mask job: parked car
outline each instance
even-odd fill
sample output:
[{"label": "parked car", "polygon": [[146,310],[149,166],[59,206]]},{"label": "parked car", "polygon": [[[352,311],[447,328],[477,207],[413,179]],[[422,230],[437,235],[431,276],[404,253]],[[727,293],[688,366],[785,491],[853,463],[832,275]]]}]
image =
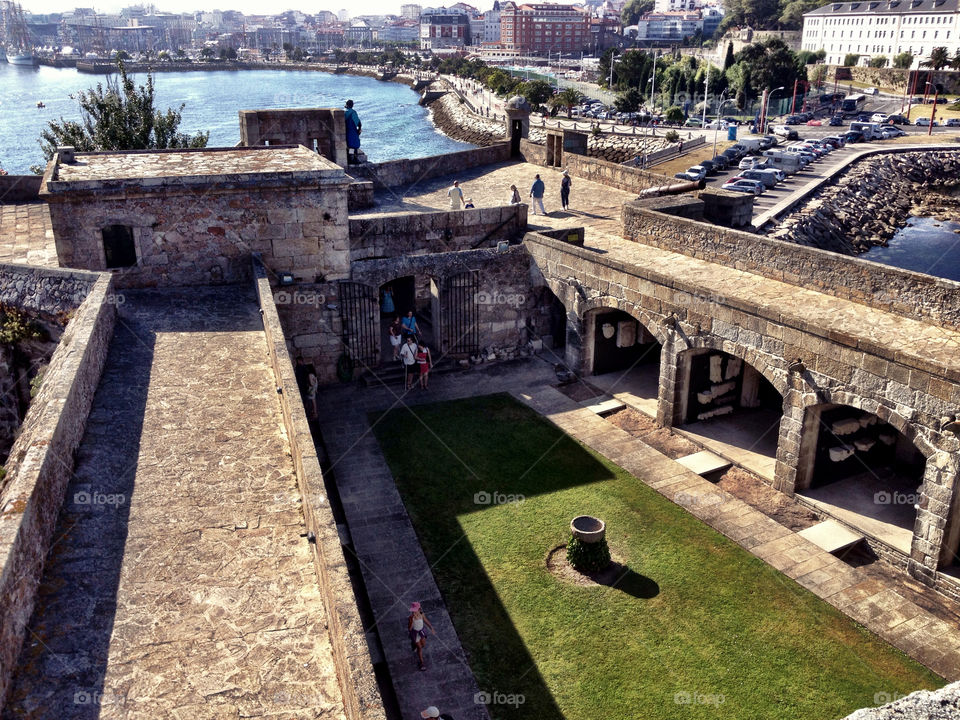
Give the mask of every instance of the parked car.
[{"label": "parked car", "polygon": [[905,116],[898,114],[892,114],[888,116],[886,122],[891,124],[900,125],[910,124],[908,120]]},{"label": "parked car", "polygon": [[[883,139],[888,139],[906,135],[906,132],[899,128],[894,126],[886,126],[881,129],[881,132]],[[958,125],[960,125],[960,119],[958,119]]]},{"label": "parked car", "polygon": [[822,125],[822,121],[818,119],[812,119],[806,122],[807,127],[808,126],[820,126]]},{"label": "parked car", "polygon": [[846,124],[844,117],[841,115],[835,115],[830,118],[828,125],[833,127],[842,126]]},{"label": "parked car", "polygon": [[751,156],[742,158],[737,166],[741,170],[745,170],[754,168],[759,161],[757,158]]},{"label": "parked car", "polygon": [[948,127],[956,127],[960,126],[960,118],[951,118],[947,119],[944,125]]},{"label": "parked car", "polygon": [[677,173],[674,177],[681,179],[696,181],[702,180],[707,174],[706,170],[702,165],[697,165],[689,168],[685,171]]},{"label": "parked car", "polygon": [[729,157],[721,154],[715,156],[711,161],[718,170],[725,170],[729,164]]},{"label": "parked car", "polygon": [[775,125],[772,129],[773,133],[788,140],[795,140],[799,138],[799,135],[796,130],[786,125]]},{"label": "parked car", "polygon": [[[930,118],[926,117],[921,117],[914,120],[914,125],[917,126],[929,127],[931,125]],[[939,122],[935,121],[931,124],[935,127],[939,126]]]},{"label": "parked car", "polygon": [[768,173],[764,170],[752,169],[748,169],[740,173],[738,177],[750,180],[756,180],[762,182],[765,188],[772,188],[777,184],[778,180],[774,173]]},{"label": "parked car", "polygon": [[739,120],[736,117],[728,116],[721,118],[729,124],[733,124],[738,126],[741,124]]},{"label": "parked car", "polygon": [[767,135],[760,139],[759,144],[761,150],[767,150],[774,146],[778,144],[778,140],[775,136],[771,135]]},{"label": "parked car", "polygon": [[704,160],[700,162],[700,166],[704,168],[707,176],[713,175],[717,173],[717,168],[713,161],[709,160]]},{"label": "parked car", "polygon": [[756,196],[762,194],[764,191],[763,183],[758,181],[739,178],[734,178],[722,184],[721,189],[751,193]]},{"label": "parked car", "polygon": [[845,142],[843,138],[838,136],[827,136],[821,139],[824,142],[830,143],[833,147],[838,149],[844,146]]},{"label": "parked car", "polygon": [[875,96],[879,94],[878,88],[874,87],[868,87],[863,90],[863,94]]},{"label": "parked car", "polygon": [[873,114],[870,119],[870,122],[879,123],[884,123],[888,121],[889,115],[884,113],[878,113]]},{"label": "parked car", "polygon": [[862,132],[856,131],[849,131],[842,136],[846,143],[854,143],[865,142],[865,138]]},{"label": "parked car", "polygon": [[692,127],[699,128],[702,124],[701,118],[691,117],[684,122],[683,127]]},{"label": "parked car", "polygon": [[801,124],[802,121],[799,115],[790,115],[785,118],[784,123],[786,125],[796,125]]}]

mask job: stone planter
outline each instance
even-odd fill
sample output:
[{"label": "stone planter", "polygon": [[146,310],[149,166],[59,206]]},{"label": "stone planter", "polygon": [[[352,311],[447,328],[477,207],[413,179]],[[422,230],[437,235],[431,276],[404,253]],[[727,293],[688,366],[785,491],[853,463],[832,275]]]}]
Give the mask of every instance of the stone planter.
[{"label": "stone planter", "polygon": [[605,534],[605,522],[592,516],[583,515],[575,518],[571,521],[570,527],[573,536],[582,542],[590,544],[603,541]]}]

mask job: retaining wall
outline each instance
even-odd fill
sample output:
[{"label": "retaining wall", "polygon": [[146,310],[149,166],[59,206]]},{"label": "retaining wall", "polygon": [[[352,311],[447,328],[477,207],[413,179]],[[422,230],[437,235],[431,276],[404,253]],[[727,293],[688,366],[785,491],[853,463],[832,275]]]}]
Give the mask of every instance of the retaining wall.
[{"label": "retaining wall", "polygon": [[302,500],[305,526],[316,538],[312,544],[314,562],[328,615],[329,632],[345,713],[347,720],[384,720],[386,716],[377,685],[370,653],[326,490],[319,460],[308,423],[265,267],[258,256],[253,257],[253,276],[261,311],[271,364],[279,393],[285,430],[289,441]]},{"label": "retaining wall", "polygon": [[414,159],[402,159],[380,163],[372,163],[350,166],[349,171],[351,175],[359,180],[369,180],[373,182],[375,190],[403,187],[424,180],[449,174],[453,171],[462,171],[471,168],[505,162],[510,159],[510,143],[501,142],[490,146]]},{"label": "retaining wall", "polygon": [[39,193],[43,178],[38,175],[0,175],[0,204],[11,204],[33,202],[39,202]]},{"label": "retaining wall", "polygon": [[502,239],[508,240],[519,238],[525,231],[527,223],[527,205],[520,204],[488,208],[479,208],[455,211],[442,211],[418,214],[400,213],[350,218],[350,261],[379,257],[399,257],[410,254],[439,253],[472,249],[481,245],[489,246]]},{"label": "retaining wall", "polygon": [[[8,459],[0,513],[0,698],[4,700],[34,606],[35,597],[51,542],[55,525],[74,466],[74,453],[82,440],[90,410],[106,359],[116,317],[116,304],[108,300],[112,294],[112,278],[106,274],[62,273],[77,278],[82,275],[87,279],[88,292],[67,326],[47,369],[38,393],[32,401],[21,430]],[[34,286],[33,292],[25,289],[24,296],[35,296],[43,291]],[[57,275],[59,271],[45,271]]]}]

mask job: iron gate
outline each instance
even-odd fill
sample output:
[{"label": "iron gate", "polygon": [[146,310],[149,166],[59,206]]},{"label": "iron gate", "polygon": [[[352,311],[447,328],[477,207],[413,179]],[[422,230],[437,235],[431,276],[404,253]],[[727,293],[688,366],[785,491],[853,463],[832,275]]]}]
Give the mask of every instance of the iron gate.
[{"label": "iron gate", "polygon": [[467,271],[449,277],[445,280],[443,298],[443,347],[446,353],[473,353],[479,350],[478,305],[482,299],[478,292],[479,284],[479,275],[477,271]]},{"label": "iron gate", "polygon": [[349,355],[355,367],[360,366],[374,367],[378,365],[379,309],[377,290],[369,285],[347,281],[341,281],[338,286],[340,314],[344,352]]}]

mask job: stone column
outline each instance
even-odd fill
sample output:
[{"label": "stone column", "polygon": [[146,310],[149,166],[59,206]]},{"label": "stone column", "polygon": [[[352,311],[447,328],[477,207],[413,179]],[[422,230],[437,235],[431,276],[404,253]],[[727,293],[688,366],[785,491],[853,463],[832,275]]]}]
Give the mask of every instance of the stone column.
[{"label": "stone column", "polygon": [[783,413],[779,428],[774,480],[773,484],[774,488],[791,496],[797,491],[809,487],[812,478],[813,462],[815,457],[819,423],[819,408],[805,408],[803,388],[805,383],[800,375],[790,373],[787,379],[789,386],[783,398]]},{"label": "stone column", "polygon": [[912,576],[929,585],[934,583],[936,571],[941,563],[952,561],[953,550],[946,534],[952,506],[957,474],[957,454],[937,451],[927,459],[920,495],[908,569]]}]

